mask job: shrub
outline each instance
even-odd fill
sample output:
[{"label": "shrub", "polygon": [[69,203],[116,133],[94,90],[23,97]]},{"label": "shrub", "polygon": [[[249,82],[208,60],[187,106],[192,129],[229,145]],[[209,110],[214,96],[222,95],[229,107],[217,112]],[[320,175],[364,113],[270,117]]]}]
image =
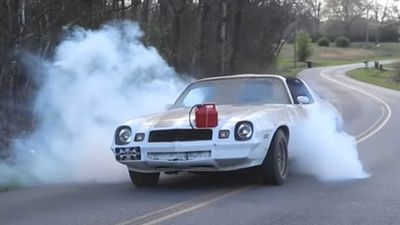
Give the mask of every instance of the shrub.
[{"label": "shrub", "polygon": [[350,40],[346,37],[337,37],[335,41],[336,47],[340,47],[345,48],[350,46]]},{"label": "shrub", "polygon": [[318,46],[329,47],[330,45],[330,41],[329,39],[325,37],[322,37],[317,40],[317,44]]},{"label": "shrub", "polygon": [[298,60],[303,62],[307,60],[311,55],[312,54],[311,39],[308,33],[303,32],[299,32],[301,33],[298,33],[296,39],[297,47],[297,51],[296,53]]}]

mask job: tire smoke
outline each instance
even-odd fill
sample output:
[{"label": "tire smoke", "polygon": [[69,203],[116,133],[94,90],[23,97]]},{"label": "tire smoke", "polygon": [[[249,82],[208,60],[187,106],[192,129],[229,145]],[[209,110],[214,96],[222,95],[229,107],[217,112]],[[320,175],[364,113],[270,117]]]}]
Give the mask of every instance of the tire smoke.
[{"label": "tire smoke", "polygon": [[296,126],[290,139],[290,147],[297,153],[292,162],[292,172],[299,174],[309,175],[316,178],[321,181],[327,182],[342,181],[354,179],[362,179],[370,176],[364,170],[358,155],[356,139],[352,136],[341,130],[342,119],[339,112],[329,103],[319,100],[319,104],[312,106],[309,111],[308,119],[302,122]]},{"label": "tire smoke", "polygon": [[126,168],[115,161],[114,157],[110,149],[115,128],[120,124],[134,117],[144,114],[162,111],[167,104],[177,97],[178,91],[182,89],[184,84],[160,56],[155,48],[144,46],[140,40],[142,32],[136,23],[126,22],[115,22],[104,26],[97,30],[88,30],[78,27],[72,29],[56,49],[53,57],[49,60],[39,60],[41,69],[32,69],[41,73],[30,74],[38,81],[39,91],[34,104],[34,114],[38,121],[38,125],[35,131],[29,137],[21,139],[15,141],[12,158],[5,162],[0,162],[0,185],[34,185],[40,183],[91,181],[95,182],[114,181],[127,178]]},{"label": "tire smoke", "polygon": [[[110,148],[115,128],[121,123],[140,115],[162,111],[166,105],[175,99],[185,84],[159,55],[155,48],[145,46],[140,40],[142,33],[137,24],[129,22],[116,22],[104,26],[97,30],[88,30],[78,27],[72,29],[56,49],[53,57],[48,60],[38,60],[40,69],[32,69],[34,78],[38,81],[39,90],[34,103],[34,113],[38,123],[36,130],[29,136],[15,141],[12,157],[5,162],[0,162],[0,187],[12,184],[23,185],[32,185],[44,183],[75,182],[108,182],[128,179],[126,167],[116,162]],[[355,139],[347,134],[336,129],[338,113],[331,107],[317,107],[311,111],[310,119],[296,127],[298,135],[291,136],[290,145],[298,152],[293,171],[313,176],[323,181],[334,181],[367,177],[358,158]]]}]

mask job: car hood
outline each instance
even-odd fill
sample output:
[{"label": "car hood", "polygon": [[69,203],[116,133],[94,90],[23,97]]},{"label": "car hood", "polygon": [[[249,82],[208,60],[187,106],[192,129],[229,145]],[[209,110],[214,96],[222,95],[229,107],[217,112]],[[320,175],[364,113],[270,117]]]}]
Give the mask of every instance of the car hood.
[{"label": "car hood", "polygon": [[[284,110],[289,106],[285,105],[244,105],[240,106],[224,105],[217,105],[218,116],[219,120],[219,127],[225,124],[231,123],[235,125],[238,121],[255,119],[258,117],[271,117],[271,119],[280,115],[280,111]],[[159,128],[163,129],[168,128],[190,128],[189,119],[189,108],[179,108],[177,109],[172,109],[168,111],[136,119],[128,122],[127,125],[134,127],[149,128],[147,129]],[[194,117],[194,112],[191,117],[193,122]]]}]

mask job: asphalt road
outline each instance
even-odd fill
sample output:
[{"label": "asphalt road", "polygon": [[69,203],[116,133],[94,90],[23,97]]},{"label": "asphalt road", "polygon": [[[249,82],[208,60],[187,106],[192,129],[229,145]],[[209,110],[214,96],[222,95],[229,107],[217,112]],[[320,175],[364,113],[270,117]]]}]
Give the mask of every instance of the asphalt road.
[{"label": "asphalt road", "polygon": [[305,176],[291,175],[285,185],[277,187],[256,185],[246,174],[218,174],[211,176],[184,174],[176,176],[163,176],[158,187],[144,189],[134,188],[129,181],[110,184],[71,184],[29,188],[0,193],[0,225],[73,225],[77,224],[94,225],[151,224],[283,224],[336,224],[400,224],[400,145],[399,131],[400,119],[400,93],[351,80],[342,74],[355,65],[337,67],[312,69],[303,71],[301,75],[320,96],[336,105],[344,116],[344,130],[357,137],[360,158],[365,168],[373,175],[367,179],[336,183],[324,183]]}]

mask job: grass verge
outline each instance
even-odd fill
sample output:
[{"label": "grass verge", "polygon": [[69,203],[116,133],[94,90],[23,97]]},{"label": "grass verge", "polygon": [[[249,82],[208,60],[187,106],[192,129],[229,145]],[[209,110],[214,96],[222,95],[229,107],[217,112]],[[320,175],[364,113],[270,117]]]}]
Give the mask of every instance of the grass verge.
[{"label": "grass verge", "polygon": [[[333,46],[329,47],[321,47],[313,44],[313,54],[310,58],[313,67],[331,66],[357,63],[361,63],[366,60],[369,61],[373,61],[389,59],[400,58],[400,43],[382,43],[379,46],[373,45],[366,47],[364,43],[354,43],[348,48],[337,48]],[[289,76],[296,76],[302,69],[306,68],[306,63],[302,62],[296,62],[296,67],[294,66],[293,59],[293,44],[285,44],[280,53],[277,61],[278,73]]]},{"label": "grass verge", "polygon": [[15,182],[16,183],[6,184],[6,186],[0,186],[0,193],[3,192],[9,191],[11,190],[15,190],[21,188],[21,185],[19,183]]},{"label": "grass verge", "polygon": [[9,191],[11,190],[15,190],[21,188],[21,184],[22,185],[20,181],[16,178],[13,180],[11,180],[6,182],[2,182],[0,185],[0,193],[3,192]]},{"label": "grass verge", "polygon": [[[367,69],[363,68],[359,68],[361,69],[355,69],[347,72],[346,75],[354,79],[368,83],[380,86],[387,88],[398,90],[400,91],[400,82],[396,80],[396,76],[398,80],[399,78],[399,72],[394,70],[383,70],[383,71],[372,68]],[[387,65],[388,68],[391,65]]]}]

